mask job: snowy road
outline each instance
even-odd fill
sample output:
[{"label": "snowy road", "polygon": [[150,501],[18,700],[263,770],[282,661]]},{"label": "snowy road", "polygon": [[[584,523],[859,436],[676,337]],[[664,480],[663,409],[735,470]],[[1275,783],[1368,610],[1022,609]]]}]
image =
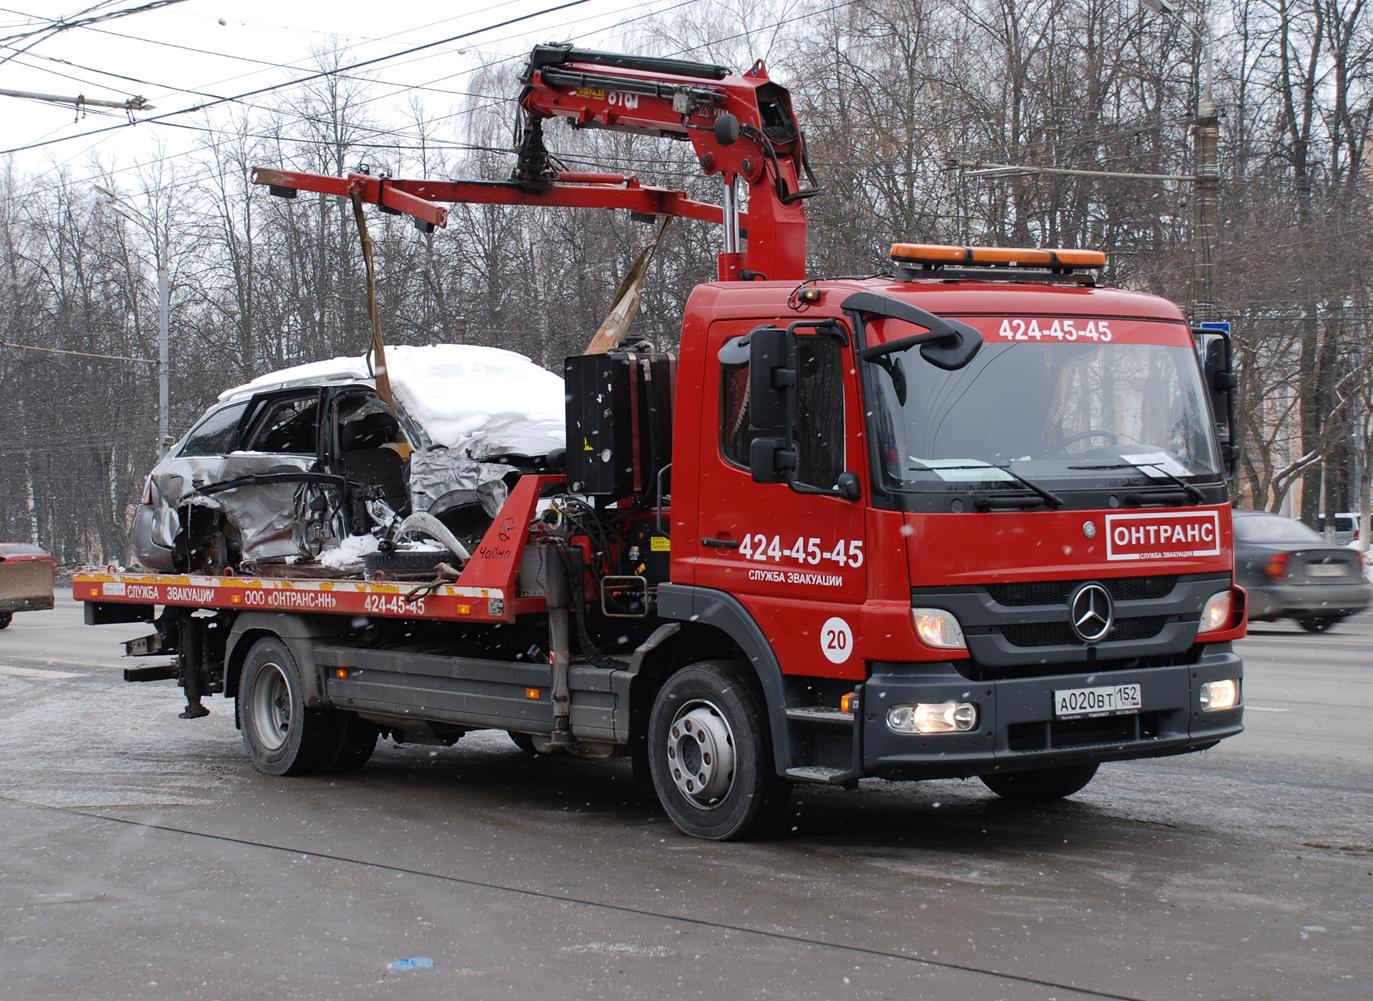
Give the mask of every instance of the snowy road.
[{"label": "snowy road", "polygon": [[[118,643],[141,627],[82,628],[79,609],[67,600],[54,612],[20,615],[0,639],[0,998],[544,998],[1297,998],[1367,998],[1373,957],[1373,614],[1312,637],[1286,625],[1260,626],[1244,644],[1248,732],[1204,755],[1110,766],[1075,800],[1033,813],[1002,808],[976,782],[864,783],[861,792],[804,788],[793,801],[790,837],[762,844],[708,845],[679,835],[622,766],[526,758],[500,734],[477,734],[451,750],[382,748],[364,772],[343,778],[272,779],[253,773],[243,756],[228,704],[213,698],[211,718],[186,723],[172,683],[124,685]],[[391,960],[429,956],[434,969],[387,971]]]}]

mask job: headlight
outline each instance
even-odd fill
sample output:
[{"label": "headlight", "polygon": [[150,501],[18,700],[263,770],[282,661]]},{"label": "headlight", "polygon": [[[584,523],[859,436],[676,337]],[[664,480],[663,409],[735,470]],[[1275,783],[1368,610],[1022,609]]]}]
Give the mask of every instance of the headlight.
[{"label": "headlight", "polygon": [[1201,613],[1198,631],[1198,635],[1221,630],[1228,628],[1232,619],[1233,600],[1231,591],[1227,590],[1213,595],[1206,602]]},{"label": "headlight", "polygon": [[887,713],[887,727],[894,732],[906,734],[928,734],[950,732],[965,732],[975,728],[978,720],[978,709],[974,703],[942,702],[892,706]]},{"label": "headlight", "polygon": [[930,608],[913,608],[912,613],[915,629],[920,642],[929,647],[937,649],[964,650],[966,645],[961,626],[953,614],[945,610]]},{"label": "headlight", "polygon": [[1238,679],[1225,679],[1203,683],[1200,688],[1199,695],[1200,706],[1203,711],[1210,712],[1232,709],[1239,705],[1240,693],[1240,685]]}]

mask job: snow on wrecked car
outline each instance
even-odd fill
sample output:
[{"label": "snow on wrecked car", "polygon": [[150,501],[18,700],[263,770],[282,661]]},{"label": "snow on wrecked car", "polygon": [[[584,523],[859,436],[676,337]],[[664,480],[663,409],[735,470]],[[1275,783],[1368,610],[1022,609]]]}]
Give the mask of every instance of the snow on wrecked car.
[{"label": "snow on wrecked car", "polygon": [[155,467],[147,479],[131,532],[135,555],[146,568],[162,571],[217,572],[225,567],[318,566],[322,572],[355,569],[366,554],[390,547],[407,518],[452,545],[476,541],[506,498],[508,486],[519,473],[544,469],[565,440],[563,379],[516,353],[496,348],[466,345],[390,346],[385,356],[395,407],[380,399],[364,358],[344,357],[279,370],[227,391]]}]

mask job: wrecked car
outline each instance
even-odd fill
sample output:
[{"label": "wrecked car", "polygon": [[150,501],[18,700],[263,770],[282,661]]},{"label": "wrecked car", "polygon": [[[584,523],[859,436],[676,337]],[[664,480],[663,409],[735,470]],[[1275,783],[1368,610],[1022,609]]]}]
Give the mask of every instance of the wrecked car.
[{"label": "wrecked car", "polygon": [[563,446],[563,380],[513,351],[468,345],[387,348],[386,364],[393,401],[383,400],[364,358],[339,358],[277,371],[225,392],[149,474],[132,524],[132,545],[139,563],[151,570],[211,573],[247,567],[263,571],[275,565],[350,571],[365,555],[389,551],[410,529],[457,553],[480,538],[519,474],[548,468],[550,454]]},{"label": "wrecked car", "polygon": [[39,546],[25,543],[0,543],[0,629],[8,628],[15,612],[52,609],[54,605],[53,583],[55,562],[52,556]]}]

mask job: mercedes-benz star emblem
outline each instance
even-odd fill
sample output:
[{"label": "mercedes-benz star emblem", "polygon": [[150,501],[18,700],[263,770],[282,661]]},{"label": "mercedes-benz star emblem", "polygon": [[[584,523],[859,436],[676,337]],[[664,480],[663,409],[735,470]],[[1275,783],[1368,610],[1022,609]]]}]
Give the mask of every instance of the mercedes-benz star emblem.
[{"label": "mercedes-benz star emblem", "polygon": [[1111,630],[1113,619],[1113,608],[1111,596],[1103,586],[1097,583],[1086,583],[1075,592],[1070,603],[1072,629],[1083,642],[1089,644],[1098,642],[1105,638]]},{"label": "mercedes-benz star emblem", "polygon": [[1084,521],[1082,528],[1084,536],[1089,540],[1094,538],[1097,533],[1096,527],[1092,521]]}]

